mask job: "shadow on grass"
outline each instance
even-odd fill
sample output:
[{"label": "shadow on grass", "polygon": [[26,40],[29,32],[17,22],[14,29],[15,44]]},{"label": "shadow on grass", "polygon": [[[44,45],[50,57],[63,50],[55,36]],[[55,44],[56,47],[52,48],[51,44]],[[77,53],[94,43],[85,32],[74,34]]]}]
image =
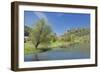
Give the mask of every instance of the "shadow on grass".
[{"label": "shadow on grass", "polygon": [[51,51],[53,49],[51,48],[38,48],[40,51],[41,52]]}]

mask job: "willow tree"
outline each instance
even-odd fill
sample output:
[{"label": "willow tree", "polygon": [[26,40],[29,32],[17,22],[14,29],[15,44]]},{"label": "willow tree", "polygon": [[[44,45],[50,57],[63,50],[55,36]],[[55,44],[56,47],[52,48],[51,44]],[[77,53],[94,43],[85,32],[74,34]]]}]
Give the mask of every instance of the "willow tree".
[{"label": "willow tree", "polygon": [[35,23],[30,32],[30,38],[35,47],[35,48],[39,48],[37,47],[41,44],[46,44],[50,43],[50,36],[52,32],[50,25],[43,19],[41,19],[37,21],[36,24]]},{"label": "willow tree", "polygon": [[[44,20],[46,19],[40,19],[36,22],[37,23],[33,25],[35,26],[31,27],[30,36],[29,34],[30,39],[32,42],[36,50],[37,50],[39,45],[41,44],[42,45],[46,44],[50,44],[50,40],[51,40],[50,36],[52,32],[50,25]],[[38,59],[38,55],[36,52],[35,56],[36,60],[40,60]]]}]

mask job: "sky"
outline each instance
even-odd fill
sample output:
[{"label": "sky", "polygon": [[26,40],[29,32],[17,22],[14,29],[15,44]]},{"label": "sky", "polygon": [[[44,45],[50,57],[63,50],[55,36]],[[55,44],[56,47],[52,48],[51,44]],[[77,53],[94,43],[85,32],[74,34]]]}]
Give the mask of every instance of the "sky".
[{"label": "sky", "polygon": [[81,28],[85,27],[83,28],[87,27],[86,28],[90,27],[90,14],[76,13],[67,13],[53,12],[43,12],[29,11],[24,11],[24,25],[31,27],[31,26],[35,25],[35,24],[39,19],[43,18],[48,22],[52,29],[58,36],[63,34],[65,31],[76,28]]}]

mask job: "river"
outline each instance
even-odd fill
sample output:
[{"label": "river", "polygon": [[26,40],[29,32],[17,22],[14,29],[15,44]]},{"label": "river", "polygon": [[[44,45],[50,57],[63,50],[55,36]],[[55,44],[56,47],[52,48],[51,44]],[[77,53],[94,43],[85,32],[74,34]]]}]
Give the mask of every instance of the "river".
[{"label": "river", "polygon": [[[72,52],[60,50],[51,50],[53,51],[49,51],[40,53],[37,54],[39,60],[39,61],[52,60],[64,60],[77,59],[85,59],[90,58],[90,53],[80,52],[76,52],[72,51],[74,52],[70,51]],[[36,61],[36,57],[35,56],[36,54],[29,54],[24,56],[24,61],[27,62],[32,61]]]}]

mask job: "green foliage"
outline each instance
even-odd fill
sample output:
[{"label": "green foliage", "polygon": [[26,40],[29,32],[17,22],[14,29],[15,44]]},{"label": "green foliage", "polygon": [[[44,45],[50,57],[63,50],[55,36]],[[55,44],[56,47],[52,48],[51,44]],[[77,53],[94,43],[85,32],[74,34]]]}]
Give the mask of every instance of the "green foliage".
[{"label": "green foliage", "polygon": [[52,29],[51,28],[48,24],[44,19],[40,19],[35,25],[30,32],[30,39],[35,46],[36,49],[39,45],[40,44],[44,44],[45,45],[49,43],[50,45],[50,34],[52,33]]},{"label": "green foliage", "polygon": [[88,28],[79,28],[81,29],[77,28],[79,29],[72,29],[67,31],[69,32],[63,33],[65,34],[61,37],[65,39],[62,39],[66,42],[72,42],[70,43],[76,42],[80,42],[78,43],[85,42],[83,43],[88,42],[89,42],[90,38],[89,40],[90,36],[90,29]]},{"label": "green foliage", "polygon": [[57,34],[53,32],[53,31],[50,26],[44,19],[39,19],[41,20],[38,20],[34,26],[30,28],[31,27],[25,26],[25,31],[24,29],[25,35],[29,36],[28,37],[28,40],[25,41],[25,54],[29,54],[34,53],[43,52],[56,49],[59,48],[57,49],[61,48],[66,50],[67,51],[71,50],[74,51],[83,51],[87,52],[85,51],[89,52],[90,48],[90,28],[83,28],[71,29],[66,32],[64,32],[64,34],[60,36],[57,36]]},{"label": "green foliage", "polygon": [[57,37],[56,33],[52,33],[50,36],[51,40],[52,43],[57,41]]},{"label": "green foliage", "polygon": [[41,50],[36,49],[32,43],[30,42],[24,43],[25,46],[24,47],[24,53],[27,54],[31,54],[39,52]]},{"label": "green foliage", "polygon": [[25,36],[29,36],[29,35],[31,28],[25,25],[24,28],[24,34]]},{"label": "green foliage", "polygon": [[35,48],[33,44],[31,43],[33,42],[27,41],[28,42],[24,43],[24,53],[25,55],[30,54],[43,52],[51,50],[51,48],[47,48],[46,46],[46,48],[40,45],[40,48],[36,49],[38,48]]}]

